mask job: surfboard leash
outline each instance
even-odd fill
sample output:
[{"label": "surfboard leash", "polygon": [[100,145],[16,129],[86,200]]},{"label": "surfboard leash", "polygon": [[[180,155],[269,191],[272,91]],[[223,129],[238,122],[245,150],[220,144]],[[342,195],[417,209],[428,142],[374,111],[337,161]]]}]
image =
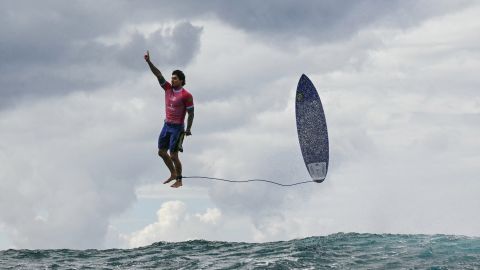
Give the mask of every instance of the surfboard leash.
[{"label": "surfboard leash", "polygon": [[259,179],[238,180],[234,180],[221,178],[210,177],[204,176],[182,176],[183,179],[206,179],[211,180],[228,182],[233,183],[238,183],[259,182],[264,182],[277,185],[279,186],[286,187],[292,186],[309,183],[316,183],[313,181],[308,181],[298,182],[290,184],[284,184],[269,180]]}]

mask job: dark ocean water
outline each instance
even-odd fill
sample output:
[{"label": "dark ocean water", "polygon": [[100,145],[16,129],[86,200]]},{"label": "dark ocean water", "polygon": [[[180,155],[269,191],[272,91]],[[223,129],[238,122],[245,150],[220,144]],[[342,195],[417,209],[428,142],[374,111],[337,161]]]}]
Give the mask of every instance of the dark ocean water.
[{"label": "dark ocean water", "polygon": [[198,240],[175,243],[160,242],[149,246],[133,249],[83,250],[10,250],[0,251],[0,269],[480,269],[480,238],[442,235],[408,235],[339,233],[333,235],[267,243],[253,243],[221,242]]}]

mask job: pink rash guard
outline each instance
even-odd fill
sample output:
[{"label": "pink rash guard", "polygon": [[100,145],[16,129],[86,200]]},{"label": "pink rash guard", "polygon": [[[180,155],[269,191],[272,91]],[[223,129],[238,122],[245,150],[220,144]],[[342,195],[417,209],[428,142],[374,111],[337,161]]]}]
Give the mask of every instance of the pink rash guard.
[{"label": "pink rash guard", "polygon": [[172,85],[168,82],[167,82],[160,86],[165,90],[165,96],[166,122],[174,124],[184,124],[185,115],[187,110],[194,108],[193,100],[193,96],[186,89],[182,88],[178,90],[173,89]]}]

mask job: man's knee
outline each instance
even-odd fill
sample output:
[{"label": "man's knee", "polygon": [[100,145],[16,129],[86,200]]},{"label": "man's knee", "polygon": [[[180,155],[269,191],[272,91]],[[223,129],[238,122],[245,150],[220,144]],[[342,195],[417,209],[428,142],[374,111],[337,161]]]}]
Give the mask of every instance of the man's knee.
[{"label": "man's knee", "polygon": [[158,155],[163,158],[169,157],[168,156],[168,154],[166,149],[159,149],[158,151]]},{"label": "man's knee", "polygon": [[170,152],[170,157],[174,162],[179,161],[178,154],[178,152]]}]

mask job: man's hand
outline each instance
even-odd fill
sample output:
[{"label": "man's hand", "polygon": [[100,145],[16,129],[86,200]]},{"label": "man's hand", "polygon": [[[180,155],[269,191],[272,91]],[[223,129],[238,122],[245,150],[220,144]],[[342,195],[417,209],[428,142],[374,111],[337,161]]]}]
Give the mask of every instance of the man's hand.
[{"label": "man's hand", "polygon": [[144,58],[148,63],[150,60],[149,51],[147,49],[146,55],[145,53]]},{"label": "man's hand", "polygon": [[160,71],[161,70],[158,70],[150,60],[149,52],[148,49],[146,53],[144,56],[145,61],[146,61],[150,68],[153,74],[157,77],[160,84],[161,85],[163,85],[166,81],[162,75]]}]

